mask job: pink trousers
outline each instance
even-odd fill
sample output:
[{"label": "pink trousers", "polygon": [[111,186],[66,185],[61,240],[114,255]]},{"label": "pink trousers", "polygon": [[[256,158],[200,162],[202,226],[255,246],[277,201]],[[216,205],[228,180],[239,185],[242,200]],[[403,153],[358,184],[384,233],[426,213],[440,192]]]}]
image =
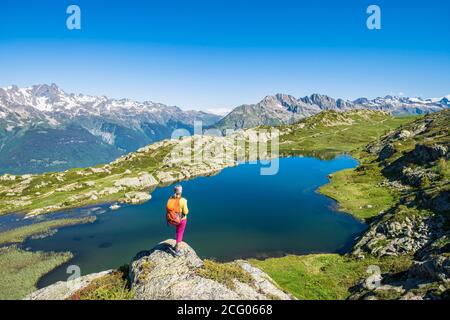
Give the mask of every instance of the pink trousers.
[{"label": "pink trousers", "polygon": [[185,219],[183,219],[177,227],[176,225],[176,243],[182,242],[184,231],[186,227],[187,220]]}]

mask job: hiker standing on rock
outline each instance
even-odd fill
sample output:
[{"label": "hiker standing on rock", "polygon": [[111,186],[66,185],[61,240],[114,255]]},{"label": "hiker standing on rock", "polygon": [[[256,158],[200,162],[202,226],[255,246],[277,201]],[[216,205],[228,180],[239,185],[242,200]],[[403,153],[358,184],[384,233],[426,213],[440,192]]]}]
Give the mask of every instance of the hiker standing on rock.
[{"label": "hiker standing on rock", "polygon": [[174,188],[174,193],[169,199],[167,203],[166,209],[167,213],[166,212],[167,223],[172,225],[176,227],[176,244],[174,248],[171,248],[174,254],[178,256],[181,254],[179,246],[179,243],[182,242],[183,236],[187,221],[188,208],[186,199],[182,197],[182,186],[177,184]]}]

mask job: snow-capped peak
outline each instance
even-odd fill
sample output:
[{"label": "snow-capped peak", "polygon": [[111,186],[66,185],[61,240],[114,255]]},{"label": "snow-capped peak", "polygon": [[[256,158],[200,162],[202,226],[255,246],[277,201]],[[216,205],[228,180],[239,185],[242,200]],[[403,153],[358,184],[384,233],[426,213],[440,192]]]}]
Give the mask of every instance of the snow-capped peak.
[{"label": "snow-capped peak", "polygon": [[43,84],[24,88],[20,88],[14,85],[0,89],[0,108],[2,118],[6,118],[8,113],[11,122],[26,124],[32,124],[34,120],[54,125],[81,117],[85,119],[99,118],[108,119],[117,123],[122,123],[128,127],[133,126],[139,127],[141,122],[164,125],[170,120],[190,123],[192,119],[208,117],[217,117],[210,114],[201,114],[195,111],[188,113],[175,106],[168,106],[150,101],[140,102],[130,99],[113,99],[103,96],[94,96],[81,94],[67,93],[55,84]]},{"label": "snow-capped peak", "polygon": [[0,89],[0,97],[3,97],[11,105],[29,106],[43,112],[91,112],[98,113],[104,111],[108,111],[120,109],[137,109],[156,105],[152,102],[148,102],[142,103],[128,99],[110,99],[104,96],[94,96],[79,94],[67,93],[55,84],[48,85],[42,84],[24,88],[20,88],[15,85]]},{"label": "snow-capped peak", "polygon": [[430,98],[426,100],[433,103],[434,103],[442,101],[444,99],[450,100],[450,94],[442,97],[434,98]]}]

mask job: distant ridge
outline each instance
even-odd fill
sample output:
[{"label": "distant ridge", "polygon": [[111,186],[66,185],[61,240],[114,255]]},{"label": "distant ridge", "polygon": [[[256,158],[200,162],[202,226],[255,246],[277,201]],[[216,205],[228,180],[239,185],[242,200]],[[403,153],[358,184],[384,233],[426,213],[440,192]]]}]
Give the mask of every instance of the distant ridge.
[{"label": "distant ridge", "polygon": [[326,95],[314,94],[307,96],[298,99],[291,95],[284,94],[268,95],[262,100],[256,104],[242,105],[237,107],[217,123],[214,127],[221,129],[232,129],[249,128],[261,125],[270,125],[289,124],[318,113],[325,110],[330,110],[345,111],[355,109],[365,109],[385,111],[395,115],[409,115],[426,114],[443,110],[450,107],[449,96],[439,98],[427,99],[390,96],[381,97],[370,100],[366,98],[360,98],[353,101],[341,99],[335,99]]},{"label": "distant ridge", "polygon": [[177,107],[149,101],[139,102],[128,99],[113,99],[103,96],[92,96],[80,94],[67,93],[55,84],[43,84],[24,88],[13,86],[0,89],[0,173],[35,173],[64,170],[68,168],[89,166],[101,163],[106,163],[125,153],[133,151],[152,142],[170,137],[174,129],[181,128],[191,131],[194,120],[201,120],[207,125],[213,124],[222,117],[201,111],[184,111]]}]

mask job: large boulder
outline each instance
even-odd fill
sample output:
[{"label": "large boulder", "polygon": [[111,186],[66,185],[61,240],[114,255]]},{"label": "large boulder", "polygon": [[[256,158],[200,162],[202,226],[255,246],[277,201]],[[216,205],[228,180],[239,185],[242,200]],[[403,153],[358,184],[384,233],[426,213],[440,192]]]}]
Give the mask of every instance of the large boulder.
[{"label": "large boulder", "polygon": [[429,170],[426,170],[420,167],[414,168],[408,167],[404,167],[402,168],[401,177],[402,180],[405,184],[416,187],[420,187],[425,181],[432,181],[436,179],[437,179],[437,175]]},{"label": "large boulder", "polygon": [[379,160],[382,161],[383,161],[391,157],[396,151],[394,145],[389,143],[384,146],[379,153]]},{"label": "large boulder", "polygon": [[[174,256],[170,250],[171,246],[175,244],[174,240],[165,240],[149,251],[140,252],[132,261],[130,269],[130,281],[135,293],[135,298],[141,300],[152,300],[156,299],[173,300],[183,299],[192,300],[225,300],[248,299],[292,299],[292,297],[279,289],[268,275],[244,261],[235,261],[231,263],[232,268],[237,268],[245,277],[246,281],[231,279],[230,283],[225,283],[219,279],[209,275],[204,263],[190,246],[185,243],[181,244],[181,256]],[[221,264],[215,264],[220,268]]]},{"label": "large boulder", "polygon": [[429,145],[417,144],[412,152],[412,156],[413,156],[416,163],[421,164],[426,164],[434,161],[442,157],[446,157],[448,154],[448,147],[444,145]]},{"label": "large boulder", "polygon": [[409,276],[419,278],[430,280],[434,280],[448,282],[450,281],[450,258],[443,256],[437,256],[425,261],[415,262],[409,272]]},{"label": "large boulder", "polygon": [[150,174],[146,173],[141,173],[141,175],[137,177],[131,177],[123,178],[118,180],[113,184],[117,187],[122,187],[139,188],[141,189],[146,188],[150,188],[155,186],[158,185],[158,181]]},{"label": "large boulder", "polygon": [[146,192],[128,192],[130,193],[126,193],[124,198],[119,199],[119,202],[123,203],[138,204],[143,203],[151,199],[152,197],[150,193]]},{"label": "large boulder", "polygon": [[440,193],[430,201],[430,206],[436,211],[442,213],[449,213],[450,211],[450,193],[449,191],[445,191]]}]

